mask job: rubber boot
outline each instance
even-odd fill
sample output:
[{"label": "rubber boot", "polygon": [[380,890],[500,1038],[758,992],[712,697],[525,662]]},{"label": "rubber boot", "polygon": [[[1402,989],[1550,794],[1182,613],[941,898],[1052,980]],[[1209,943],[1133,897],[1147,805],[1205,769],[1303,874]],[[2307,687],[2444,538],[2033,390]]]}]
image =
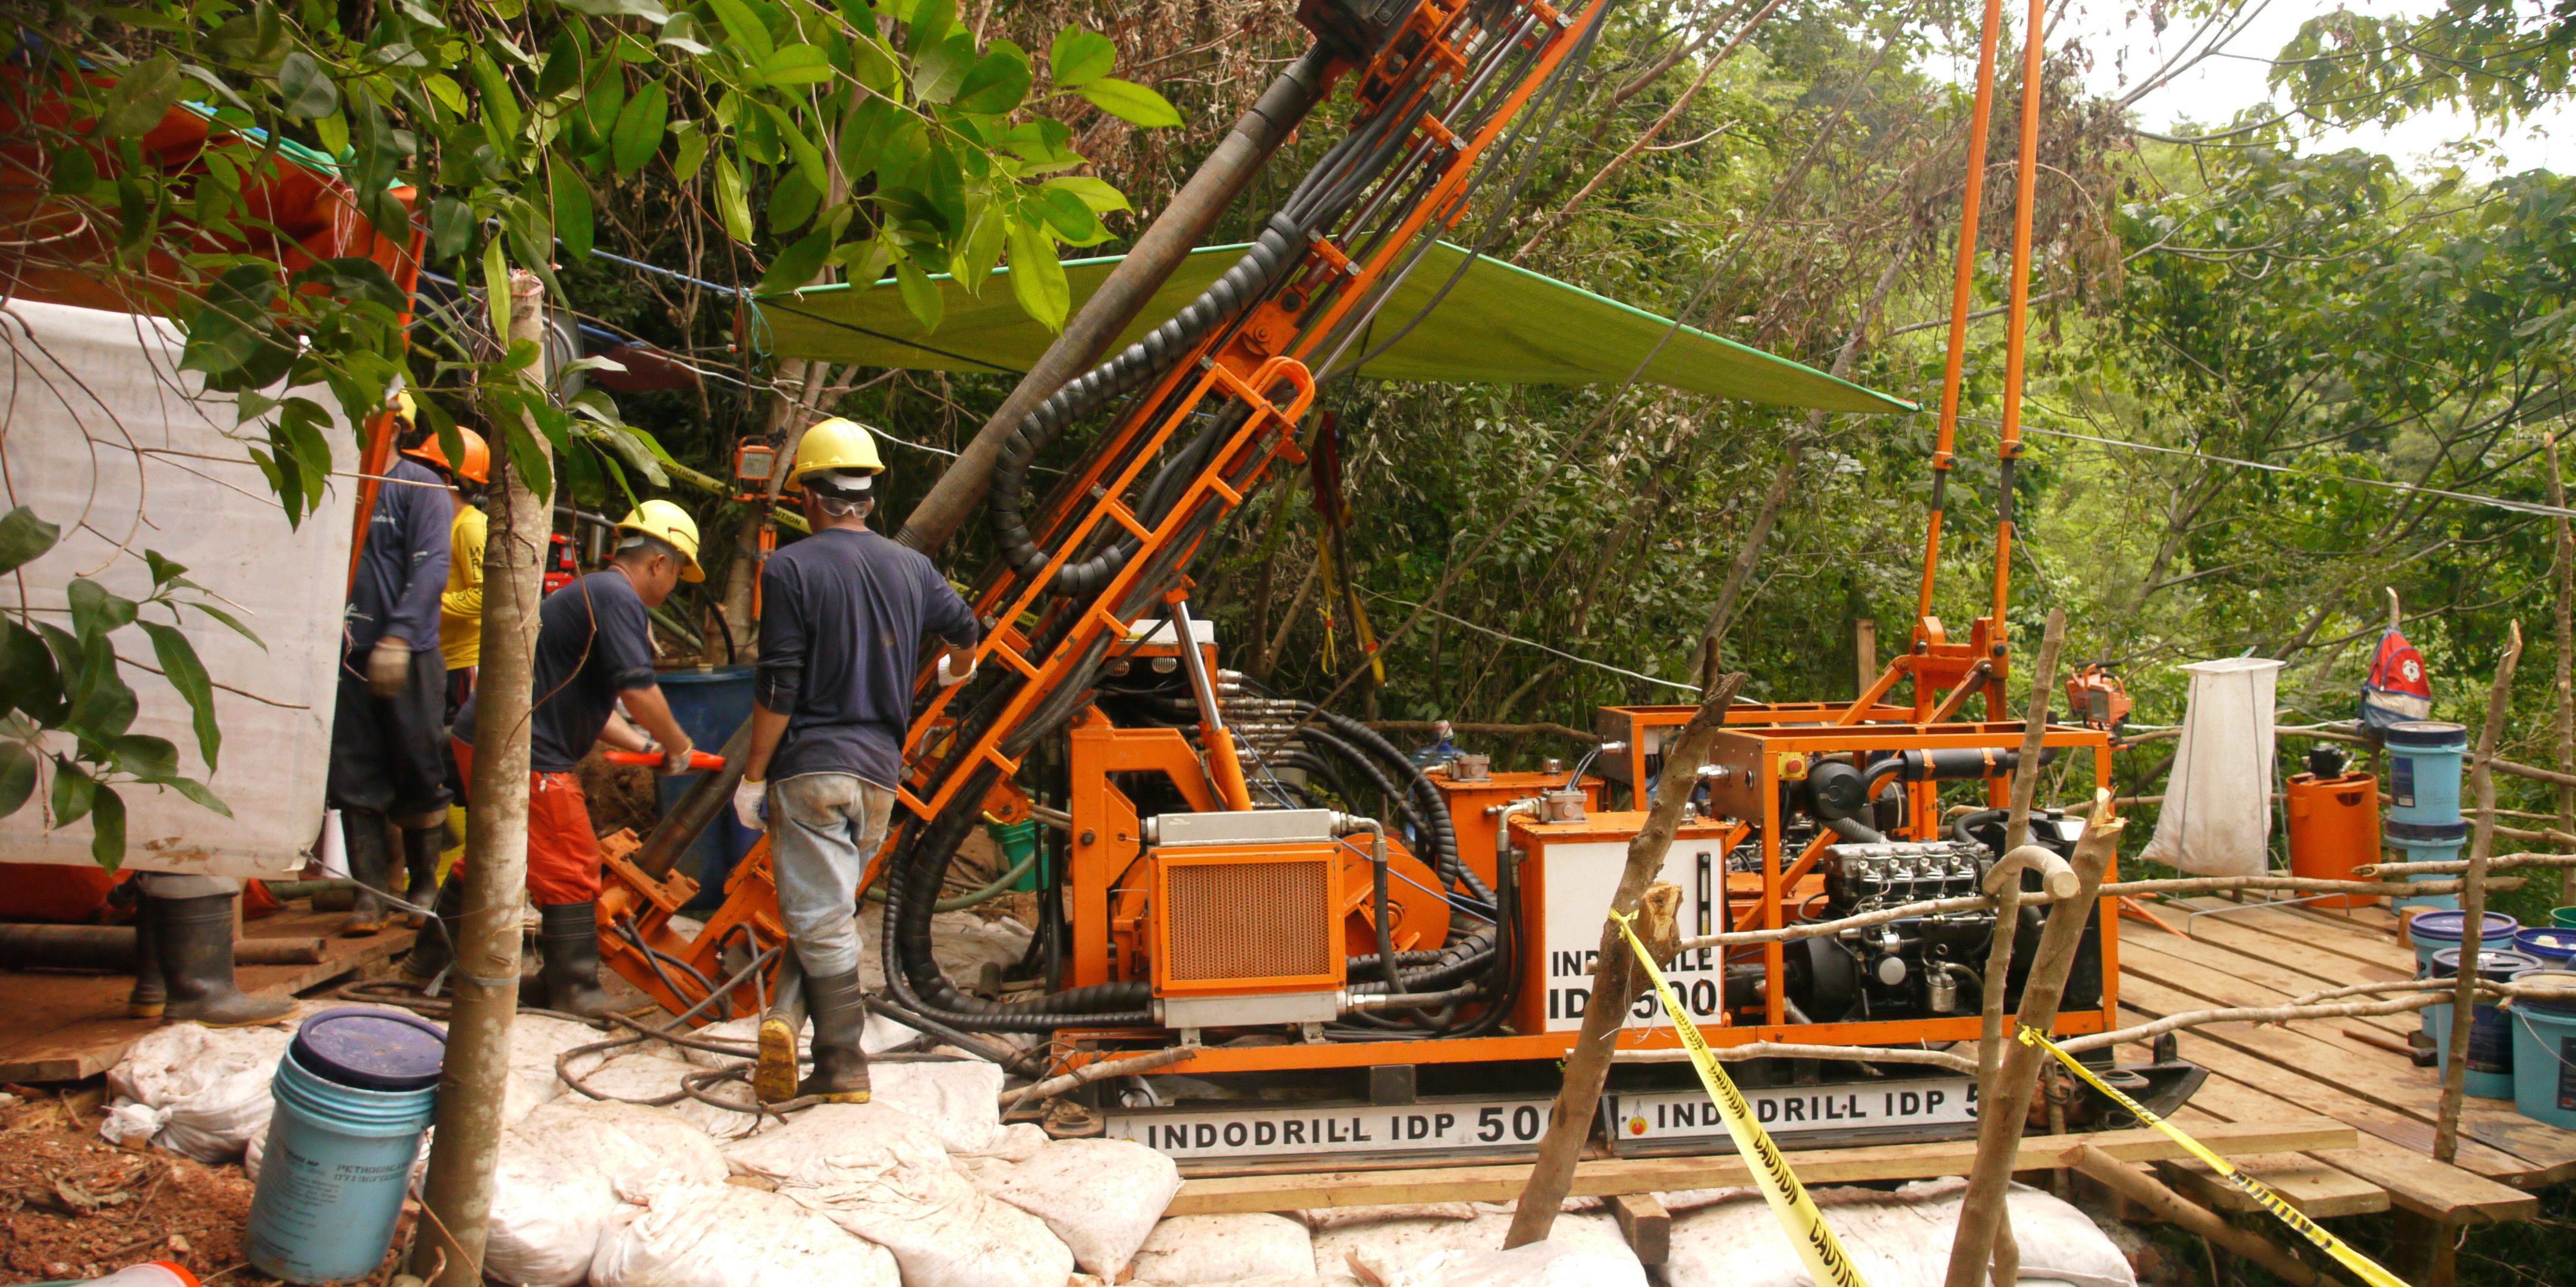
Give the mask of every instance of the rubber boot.
[{"label": "rubber boot", "polygon": [[588,1018],[608,1012],[607,996],[598,983],[599,953],[595,902],[540,906],[541,922],[539,942],[542,954],[541,977],[547,1008]]},{"label": "rubber boot", "polygon": [[[438,882],[437,869],[445,835],[444,822],[437,826],[403,829],[402,839],[408,883],[403,896],[410,903],[426,906],[432,904]],[[428,918],[421,913],[406,911],[401,915],[404,926],[415,929],[425,927]]]},{"label": "rubber boot", "polygon": [[782,1102],[796,1097],[801,1068],[796,1042],[808,1015],[805,982],[799,960],[790,944],[776,972],[772,1001],[757,1030],[757,1054],[752,1083],[757,1099],[764,1103]]},{"label": "rubber boot", "polygon": [[135,981],[127,1002],[128,1016],[136,1018],[159,1018],[164,1015],[167,997],[167,985],[160,962],[160,954],[155,925],[155,900],[138,890],[138,898],[134,922],[135,936]]},{"label": "rubber boot", "polygon": [[379,812],[345,809],[342,814],[343,842],[351,878],[356,884],[352,908],[338,933],[345,937],[363,937],[376,935],[388,927],[388,907],[378,895],[389,891],[393,859],[387,835],[386,818]]},{"label": "rubber boot", "polygon": [[214,1028],[277,1022],[295,1013],[298,1003],[291,997],[257,997],[241,993],[235,984],[232,925],[234,894],[221,894],[194,898],[153,900],[153,925],[168,997],[163,1016],[170,1021],[194,1021]]},{"label": "rubber boot", "polygon": [[797,1084],[798,1097],[817,1097],[827,1102],[864,1103],[870,1098],[869,1076],[861,1041],[866,1019],[865,996],[857,970],[829,977],[808,976],[805,982],[808,1009],[813,1022],[812,1051],[815,1071]]},{"label": "rubber boot", "polygon": [[425,926],[401,964],[404,975],[413,982],[426,985],[448,970],[454,959],[453,946],[459,933],[464,906],[464,879],[460,876],[451,876],[437,891],[435,905],[438,927]]}]

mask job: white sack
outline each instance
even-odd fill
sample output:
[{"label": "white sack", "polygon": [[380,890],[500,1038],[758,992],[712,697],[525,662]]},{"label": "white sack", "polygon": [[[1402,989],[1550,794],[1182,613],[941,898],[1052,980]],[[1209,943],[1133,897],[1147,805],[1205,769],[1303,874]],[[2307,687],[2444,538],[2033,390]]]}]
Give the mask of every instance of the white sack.
[{"label": "white sack", "polygon": [[[1944,1281],[1965,1182],[1954,1178],[1910,1184],[1893,1193],[1851,1188],[1818,1189],[1811,1194],[1863,1279],[1874,1287],[1939,1287]],[[1752,1194],[1673,1218],[1669,1257],[1662,1274],[1669,1287],[1807,1287],[1806,1271],[1766,1202]],[[2016,1185],[2009,1190],[2010,1217],[2021,1258],[2020,1283],[2062,1282],[2077,1287],[2136,1287],[2133,1271],[2116,1246],[2080,1211],[2044,1192]]]},{"label": "white sack", "polygon": [[601,1233],[588,1275],[593,1287],[893,1287],[901,1287],[896,1262],[887,1250],[850,1234],[827,1217],[783,1195],[737,1185],[676,1183],[666,1176],[627,1194],[647,1209],[630,1213]]},{"label": "white sack", "polygon": [[1381,1287],[1647,1287],[1643,1266],[1633,1254],[1622,1258],[1591,1245],[1549,1239],[1512,1249],[1448,1250],[1437,1252],[1404,1271],[1380,1280]]},{"label": "white sack", "polygon": [[638,1106],[588,1102],[539,1105],[503,1132],[495,1176],[485,1269],[490,1278],[527,1287],[567,1287],[585,1280],[601,1233],[621,1208],[620,1185],[637,1189],[666,1170],[684,1182],[719,1183],[727,1171],[711,1140],[662,1110]]},{"label": "white sack", "polygon": [[2280,662],[2261,658],[2236,658],[2182,665],[2190,677],[2188,705],[2156,830],[2141,856],[2194,874],[2223,876],[2256,875],[2266,870],[2275,761],[2274,702]]},{"label": "white sack", "polygon": [[1260,1213],[1176,1216],[1157,1223],[1133,1258],[1136,1281],[1180,1287],[1264,1278],[1312,1279],[1319,1273],[1315,1242],[1301,1222],[1280,1215]]},{"label": "white sack", "polygon": [[[234,397],[204,392],[202,375],[176,371],[182,340],[175,326],[159,319],[17,299],[0,302],[7,395],[0,397],[0,461],[8,481],[7,506],[24,505],[63,531],[59,544],[0,583],[0,609],[63,624],[64,590],[79,575],[131,600],[151,593],[147,548],[175,562],[261,638],[258,644],[193,611],[178,622],[212,679],[265,701],[217,687],[212,696],[223,737],[219,772],[209,773],[200,755],[188,705],[161,677],[130,667],[124,672],[139,705],[130,733],[164,738],[178,747],[178,774],[203,781],[232,810],[229,819],[165,789],[122,785],[130,869],[269,878],[291,877],[320,828],[357,482],[334,475],[315,511],[291,528],[245,444],[264,440],[275,412],[236,427]],[[91,821],[48,830],[51,760],[40,757],[32,804],[0,820],[0,846],[12,861],[90,865]],[[301,388],[333,418],[320,434],[331,445],[335,472],[353,468],[355,441],[328,389]],[[122,656],[145,659],[152,651],[140,629],[116,634]],[[57,734],[45,744],[68,752],[69,737]]]},{"label": "white sack", "polygon": [[1295,1213],[1311,1230],[1319,1233],[1345,1227],[1408,1219],[1453,1220],[1473,1220],[1478,1214],[1475,1205],[1465,1202],[1441,1202],[1310,1209]]},{"label": "white sack", "polygon": [[272,1111],[271,1082],[295,1031],[292,1020],[285,1025],[216,1029],[192,1022],[173,1023],[155,1029],[138,1039],[107,1077],[114,1099],[100,1133],[112,1143],[133,1138],[211,1164],[239,1159],[253,1140],[263,1137]]},{"label": "white sack", "polygon": [[992,1149],[1001,1130],[1000,1099],[1006,1076],[1001,1066],[980,1060],[943,1060],[937,1061],[872,1063],[869,1068],[872,1101],[900,1109],[932,1127],[945,1151],[972,1154]]},{"label": "white sack", "polygon": [[[552,1101],[568,1091],[557,1072],[557,1057],[565,1051],[610,1039],[610,1035],[582,1024],[538,1015],[521,1014],[514,1017],[510,1031],[509,1071],[501,1120],[506,1126],[522,1119],[534,1108]],[[575,1072],[585,1075],[602,1062],[596,1055],[575,1062]]]},{"label": "white sack", "polygon": [[932,1128],[898,1109],[874,1103],[826,1104],[799,1113],[788,1123],[725,1146],[726,1160],[739,1171],[773,1180],[792,1199],[829,1216],[850,1232],[885,1247],[896,1256],[906,1287],[1061,1287],[1074,1269],[1072,1253],[1038,1217],[984,1195],[947,1159]]},{"label": "white sack", "polygon": [[[1452,1219],[1408,1219],[1345,1227],[1314,1235],[1316,1263],[1324,1273],[1342,1272],[1383,1283],[1421,1273],[1421,1267],[1438,1255],[1457,1256],[1500,1249],[1512,1224],[1511,1215],[1493,1211],[1464,1222]],[[1642,1283],[1643,1267],[1610,1215],[1561,1213],[1553,1223],[1548,1241],[1587,1257],[1595,1266],[1586,1272],[1605,1277],[1602,1287]]]},{"label": "white sack", "polygon": [[1161,1217],[1182,1184],[1175,1162],[1170,1157],[1132,1141],[1089,1139],[1051,1142],[1026,1161],[1012,1162],[995,1159],[957,1159],[960,1167],[983,1192],[1037,1216],[1068,1246],[1081,1270],[1116,1281]]},{"label": "white sack", "polygon": [[[585,1085],[613,1099],[639,1101],[680,1093],[684,1076],[704,1071],[695,1065],[653,1051],[669,1051],[676,1048],[649,1043],[581,1075]],[[755,1112],[726,1110],[693,1097],[683,1097],[660,1107],[718,1141],[748,1135],[760,1126],[763,1119]],[[728,1081],[704,1088],[709,1096],[751,1106],[754,1094],[746,1081]],[[568,1087],[558,1102],[579,1103],[588,1098]]]}]

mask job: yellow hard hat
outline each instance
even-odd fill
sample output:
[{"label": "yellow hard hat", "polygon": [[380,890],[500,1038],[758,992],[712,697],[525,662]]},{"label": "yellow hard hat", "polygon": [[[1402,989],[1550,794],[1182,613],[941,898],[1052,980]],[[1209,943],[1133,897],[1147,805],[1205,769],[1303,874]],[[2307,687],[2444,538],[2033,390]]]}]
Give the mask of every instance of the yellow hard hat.
[{"label": "yellow hard hat", "polygon": [[800,440],[788,480],[791,485],[800,485],[807,474],[826,471],[857,471],[872,475],[884,471],[873,433],[846,418],[834,417],[809,426]]},{"label": "yellow hard hat", "polygon": [[698,528],[686,511],[672,501],[656,499],[644,501],[617,525],[618,530],[636,532],[668,543],[678,551],[684,562],[681,580],[693,583],[704,581],[704,573],[697,559],[700,541]]}]

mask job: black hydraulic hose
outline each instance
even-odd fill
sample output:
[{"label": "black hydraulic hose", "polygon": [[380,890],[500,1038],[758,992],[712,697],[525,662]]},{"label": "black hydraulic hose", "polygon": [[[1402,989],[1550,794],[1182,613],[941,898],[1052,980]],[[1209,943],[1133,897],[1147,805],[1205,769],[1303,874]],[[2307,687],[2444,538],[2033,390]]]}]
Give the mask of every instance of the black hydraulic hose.
[{"label": "black hydraulic hose", "polygon": [[1425,772],[1375,730],[1360,721],[1307,704],[1304,711],[1314,713],[1325,726],[1375,755],[1408,776],[1411,793],[1430,825],[1427,834],[1432,835],[1442,877],[1464,885],[1472,899],[1490,906],[1495,895],[1460,857],[1453,823],[1444,800]]},{"label": "black hydraulic hose", "polygon": [[1982,845],[1971,832],[1974,827],[1996,824],[2008,819],[2010,811],[2000,808],[1991,808],[1963,814],[1953,820],[1950,830],[1951,837],[1958,842]]},{"label": "black hydraulic hose", "polygon": [[1371,865],[1374,929],[1379,949],[1378,960],[1382,976],[1391,988],[1400,985],[1401,971],[1392,937],[1389,870],[1391,862],[1382,829],[1374,837]]}]

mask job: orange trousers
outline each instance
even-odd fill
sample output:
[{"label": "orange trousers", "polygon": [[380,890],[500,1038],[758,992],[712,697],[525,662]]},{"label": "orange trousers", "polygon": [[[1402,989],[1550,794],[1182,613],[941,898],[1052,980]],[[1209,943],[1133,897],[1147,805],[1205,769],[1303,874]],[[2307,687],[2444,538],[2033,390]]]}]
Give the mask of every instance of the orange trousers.
[{"label": "orange trousers", "polygon": [[[601,860],[584,793],[575,774],[567,772],[546,773],[531,771],[525,882],[532,898],[540,907],[597,902],[601,889]],[[472,773],[472,746],[450,739],[461,778],[470,784]],[[451,877],[461,877],[467,866],[461,854],[451,868]]]}]

